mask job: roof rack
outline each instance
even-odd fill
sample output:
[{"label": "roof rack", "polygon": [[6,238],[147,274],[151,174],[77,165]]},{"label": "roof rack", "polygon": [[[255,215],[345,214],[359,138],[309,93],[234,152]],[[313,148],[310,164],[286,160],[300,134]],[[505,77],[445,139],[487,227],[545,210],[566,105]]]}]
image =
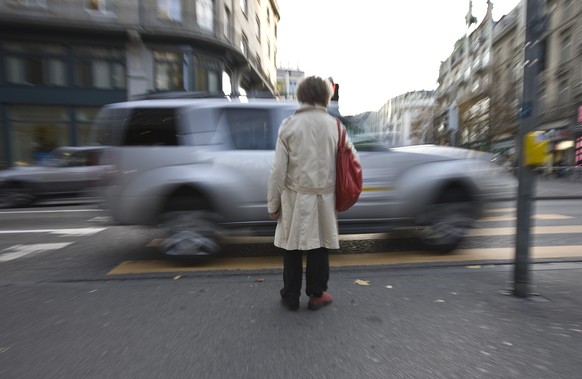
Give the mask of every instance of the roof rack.
[{"label": "roof rack", "polygon": [[152,92],[144,94],[136,95],[132,98],[135,100],[163,99],[194,99],[217,98],[227,98],[227,96],[221,91],[214,92],[206,91],[191,92],[187,91],[163,91],[159,92]]},{"label": "roof rack", "polygon": [[233,93],[228,95],[221,91],[212,92],[212,91],[168,91],[160,91],[158,92],[152,92],[136,95],[131,98],[134,100],[167,99],[192,99],[229,98],[239,98],[243,97],[249,99],[275,99],[276,97],[268,91],[250,91],[243,95],[239,93]]}]

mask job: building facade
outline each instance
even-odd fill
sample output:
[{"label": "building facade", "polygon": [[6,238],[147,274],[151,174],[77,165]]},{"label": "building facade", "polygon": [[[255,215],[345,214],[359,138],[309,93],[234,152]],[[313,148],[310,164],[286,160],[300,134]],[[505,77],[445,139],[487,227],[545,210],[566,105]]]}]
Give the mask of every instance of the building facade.
[{"label": "building facade", "polygon": [[305,73],[297,68],[298,69],[294,69],[278,68],[277,71],[277,85],[278,97],[279,99],[294,100],[296,99],[296,91],[298,83],[305,77]]},{"label": "building facade", "polygon": [[[439,69],[438,86],[436,92],[436,117],[434,123],[436,137],[440,143],[477,149],[487,149],[491,131],[491,124],[489,119],[490,101],[489,91],[492,84],[491,75],[491,57],[494,23],[492,15],[493,5],[489,0],[486,14],[475,30],[467,34],[457,41],[454,47],[453,52],[441,65]],[[470,11],[467,17],[468,29],[475,20]]]},{"label": "building facade", "polygon": [[[520,125],[519,115],[522,110],[526,15],[527,0],[523,0],[508,14],[495,23],[490,16],[493,5],[490,1],[487,14],[479,26],[471,33],[458,41],[451,55],[440,67],[436,100],[436,115],[433,126],[438,140],[451,138],[459,146],[483,149],[506,156],[512,160],[516,159],[517,136]],[[545,5],[545,17],[538,27],[544,26],[544,31],[540,39],[542,54],[540,65],[541,73],[537,79],[538,97],[538,130],[544,131],[544,137],[551,141],[552,151],[550,164],[582,165],[582,71],[580,63],[582,54],[582,2],[574,0],[546,0]],[[450,125],[451,109],[458,105],[458,125]]]},{"label": "building facade", "polygon": [[393,98],[386,102],[373,117],[369,117],[368,122],[369,125],[375,125],[375,127],[368,127],[369,131],[378,133],[386,144],[391,147],[402,146],[431,142],[432,136],[428,135],[432,121],[434,117],[435,97],[435,91],[412,91]]},{"label": "building facade", "polygon": [[[57,146],[88,144],[89,126],[101,106],[108,103],[126,100],[145,93],[165,91],[192,91],[217,92],[229,87],[235,94],[241,89],[247,92],[260,91],[276,95],[277,25],[280,17],[277,0],[0,0],[0,166],[19,166],[32,164]],[[223,87],[223,77],[229,78]]]},{"label": "building facade", "polygon": [[544,40],[545,53],[541,73],[538,81],[540,105],[540,124],[539,129],[545,131],[547,137],[551,142],[553,164],[564,165],[582,165],[582,67],[580,63],[582,59],[582,2],[575,0],[548,0],[546,4],[546,12],[548,19],[547,28]]}]

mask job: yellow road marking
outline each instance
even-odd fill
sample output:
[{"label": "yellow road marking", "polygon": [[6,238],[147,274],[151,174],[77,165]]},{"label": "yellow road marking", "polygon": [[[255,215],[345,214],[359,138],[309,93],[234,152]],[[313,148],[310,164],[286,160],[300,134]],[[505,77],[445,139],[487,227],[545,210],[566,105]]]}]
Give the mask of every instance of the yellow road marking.
[{"label": "yellow road marking", "polygon": [[489,213],[495,213],[500,212],[498,213],[507,212],[515,212],[516,210],[516,208],[493,208],[491,209],[487,209],[486,212]]},{"label": "yellow road marking", "polygon": [[[582,225],[567,225],[563,226],[536,226],[532,228],[532,234],[559,234],[578,233],[582,233]],[[469,231],[468,236],[501,236],[514,235],[516,231],[516,227],[506,227],[504,228],[481,228],[473,229]]]},{"label": "yellow road marking", "polygon": [[[538,220],[556,220],[571,219],[575,217],[558,214],[537,214],[532,217]],[[499,216],[485,217],[478,220],[484,222],[509,221],[515,221],[517,216],[507,216]]]},{"label": "yellow road marking", "polygon": [[[409,263],[452,262],[490,260],[506,260],[513,259],[515,254],[515,247],[504,247],[500,248],[462,249],[448,255],[437,255],[426,252],[410,252],[388,253],[330,255],[330,267],[370,266]],[[117,275],[155,273],[208,271],[237,271],[271,269],[282,269],[282,256],[275,257],[223,258],[217,258],[205,263],[195,266],[191,266],[168,260],[136,261],[125,261],[110,271],[107,275]],[[531,257],[535,259],[544,258],[555,258],[582,257],[582,245],[574,246],[537,246],[530,249]]]}]

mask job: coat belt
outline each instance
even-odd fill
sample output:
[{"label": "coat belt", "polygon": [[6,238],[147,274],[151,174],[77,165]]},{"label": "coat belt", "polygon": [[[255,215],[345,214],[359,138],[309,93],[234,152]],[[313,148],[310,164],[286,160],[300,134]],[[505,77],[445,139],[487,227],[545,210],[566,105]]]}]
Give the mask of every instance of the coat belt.
[{"label": "coat belt", "polygon": [[320,195],[324,194],[333,193],[335,190],[335,186],[321,187],[305,187],[296,185],[290,182],[287,182],[286,185],[287,188],[295,192],[300,193]]}]

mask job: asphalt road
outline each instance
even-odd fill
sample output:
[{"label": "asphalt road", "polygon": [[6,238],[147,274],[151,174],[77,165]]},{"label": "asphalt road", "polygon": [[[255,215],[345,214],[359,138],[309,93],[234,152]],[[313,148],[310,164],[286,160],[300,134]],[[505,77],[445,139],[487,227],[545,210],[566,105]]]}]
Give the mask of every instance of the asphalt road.
[{"label": "asphalt road", "polygon": [[[244,271],[234,266],[212,270],[218,262],[208,261],[200,272],[186,262],[169,261],[160,256],[155,246],[160,234],[146,229],[113,225],[101,210],[91,205],[39,207],[0,211],[0,378],[275,378],[297,377],[352,378],[578,378],[582,368],[578,353],[582,344],[582,278],[580,229],[582,225],[581,200],[536,201],[532,248],[543,252],[535,261],[555,263],[532,264],[532,288],[542,295],[529,302],[501,294],[511,287],[512,267],[505,258],[485,259],[495,252],[512,251],[515,208],[512,202],[500,203],[483,218],[461,249],[452,255],[462,260],[442,261],[443,257],[422,252],[402,235],[370,236],[364,240],[343,237],[341,254],[367,265],[333,266],[330,287],[336,299],[331,306],[318,312],[300,311],[292,314],[279,305],[280,270],[275,266],[265,269],[252,262],[271,259],[277,252],[268,241],[237,241],[226,249],[224,261],[251,262]],[[126,262],[153,262],[148,272],[110,274]],[[400,257],[393,263],[376,257]]]}]

